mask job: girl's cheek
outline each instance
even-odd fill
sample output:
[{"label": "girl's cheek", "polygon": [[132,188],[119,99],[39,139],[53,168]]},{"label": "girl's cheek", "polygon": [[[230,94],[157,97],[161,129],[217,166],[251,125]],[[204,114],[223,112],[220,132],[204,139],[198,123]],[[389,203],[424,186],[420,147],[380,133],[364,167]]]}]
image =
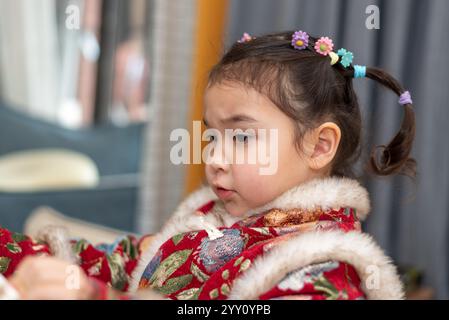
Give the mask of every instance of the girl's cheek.
[{"label": "girl's cheek", "polygon": [[259,169],[260,167],[256,164],[244,164],[240,165],[233,165],[233,174],[234,182],[236,189],[240,191],[240,193],[244,194],[246,198],[250,198],[256,196],[255,190],[260,190],[262,185],[266,182],[266,177],[259,175]]},{"label": "girl's cheek", "polygon": [[205,167],[205,174],[207,182],[210,184],[212,183],[212,177],[211,170],[212,170],[209,165],[206,164]]}]

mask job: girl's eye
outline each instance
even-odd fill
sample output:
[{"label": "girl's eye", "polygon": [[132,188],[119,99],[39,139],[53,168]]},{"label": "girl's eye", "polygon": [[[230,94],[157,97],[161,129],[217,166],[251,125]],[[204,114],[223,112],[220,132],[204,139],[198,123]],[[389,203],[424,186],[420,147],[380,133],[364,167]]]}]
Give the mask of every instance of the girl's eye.
[{"label": "girl's eye", "polygon": [[208,142],[211,142],[215,141],[215,136],[213,135],[209,135],[207,138]]},{"label": "girl's eye", "polygon": [[244,142],[244,143],[248,142],[248,141],[250,137],[249,135],[245,134],[237,134],[233,136],[233,140],[239,142]]}]

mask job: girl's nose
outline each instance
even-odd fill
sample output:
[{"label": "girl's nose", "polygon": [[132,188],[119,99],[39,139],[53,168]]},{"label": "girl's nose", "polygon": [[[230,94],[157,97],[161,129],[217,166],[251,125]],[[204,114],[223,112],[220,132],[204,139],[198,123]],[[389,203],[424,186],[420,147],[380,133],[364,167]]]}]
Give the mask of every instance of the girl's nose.
[{"label": "girl's nose", "polygon": [[208,163],[207,164],[215,171],[223,171],[227,172],[229,170],[231,163],[226,157],[224,150],[223,149],[225,148],[215,147],[211,151],[208,159]]}]

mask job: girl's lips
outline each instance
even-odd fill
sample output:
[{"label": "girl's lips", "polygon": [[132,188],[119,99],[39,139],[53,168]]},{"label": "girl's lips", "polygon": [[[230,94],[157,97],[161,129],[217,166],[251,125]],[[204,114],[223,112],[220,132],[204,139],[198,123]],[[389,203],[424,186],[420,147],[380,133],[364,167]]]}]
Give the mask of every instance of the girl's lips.
[{"label": "girl's lips", "polygon": [[217,190],[217,194],[220,199],[225,200],[231,197],[234,193],[234,192],[235,191],[226,189],[219,187],[217,187],[216,190]]}]

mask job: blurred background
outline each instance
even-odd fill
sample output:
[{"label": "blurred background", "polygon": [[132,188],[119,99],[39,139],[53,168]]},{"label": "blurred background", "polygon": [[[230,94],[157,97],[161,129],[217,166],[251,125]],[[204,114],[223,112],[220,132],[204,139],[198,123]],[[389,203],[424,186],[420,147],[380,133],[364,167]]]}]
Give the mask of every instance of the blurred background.
[{"label": "blurred background", "polygon": [[278,31],[303,29],[314,36],[330,36],[336,45],[354,51],[356,64],[381,67],[391,72],[412,94],[416,110],[417,132],[413,155],[418,160],[418,177],[415,184],[409,179],[401,177],[378,178],[365,175],[361,169],[373,144],[387,144],[399,127],[403,115],[396,96],[366,78],[355,81],[364,120],[364,153],[358,168],[364,184],[371,193],[372,213],[364,226],[400,267],[410,298],[449,299],[449,144],[446,131],[449,118],[448,62],[449,40],[449,2],[442,0],[334,0],[35,0],[0,0],[0,225],[21,232],[34,211],[43,206],[52,208],[65,217],[119,231],[140,234],[156,232],[184,197],[204,182],[202,165],[173,165],[170,161],[170,132],[178,127],[192,130],[192,120],[201,120],[203,94],[207,72],[225,50],[245,32],[255,35]]}]

